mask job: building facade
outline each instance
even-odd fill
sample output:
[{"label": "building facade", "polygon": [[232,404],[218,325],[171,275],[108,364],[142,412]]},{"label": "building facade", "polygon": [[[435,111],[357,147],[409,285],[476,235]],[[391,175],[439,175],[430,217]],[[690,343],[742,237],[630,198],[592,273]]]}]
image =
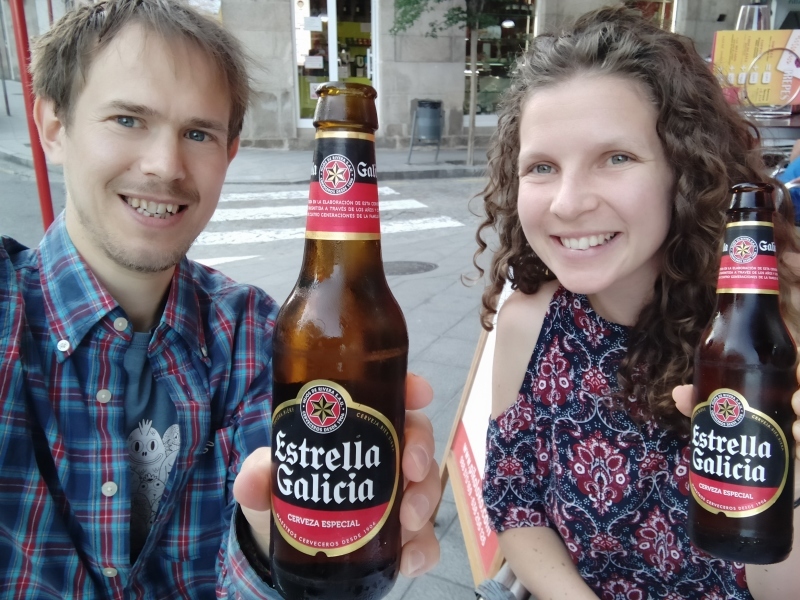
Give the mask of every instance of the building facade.
[{"label": "building facade", "polygon": [[[251,70],[255,93],[244,124],[242,145],[286,149],[310,148],[313,142],[314,88],[320,83],[334,79],[372,84],[378,91],[377,105],[380,128],[375,139],[381,147],[408,147],[414,111],[418,100],[435,100],[442,104],[442,146],[465,146],[468,131],[469,49],[469,28],[453,26],[431,33],[431,22],[440,22],[448,9],[464,6],[465,0],[430,2],[434,10],[422,14],[408,30],[394,34],[396,0],[186,0],[218,18],[241,40],[252,59]],[[587,11],[614,2],[609,0],[484,0],[481,27],[474,32],[478,36],[476,70],[478,81],[476,130],[478,143],[485,143],[495,128],[497,102],[508,85],[513,60],[535,33],[556,28]],[[733,29],[742,0],[662,0],[628,2],[662,19],[664,25],[693,37],[702,56],[709,56],[715,30]],[[25,0],[28,29],[32,37],[42,32],[72,4],[92,0]],[[4,18],[2,64],[5,77],[18,78],[8,0],[0,0]]]}]

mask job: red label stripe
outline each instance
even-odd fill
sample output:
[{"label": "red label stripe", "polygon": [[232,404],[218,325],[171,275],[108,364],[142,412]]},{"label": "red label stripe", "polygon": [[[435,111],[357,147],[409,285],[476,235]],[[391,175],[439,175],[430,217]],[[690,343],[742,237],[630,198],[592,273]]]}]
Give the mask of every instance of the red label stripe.
[{"label": "red label stripe", "polygon": [[385,503],[372,507],[357,510],[335,511],[323,511],[297,507],[282,500],[276,494],[272,498],[274,515],[281,525],[294,540],[307,546],[321,550],[330,550],[342,548],[358,541],[368,535],[378,525],[388,509],[389,504]]}]

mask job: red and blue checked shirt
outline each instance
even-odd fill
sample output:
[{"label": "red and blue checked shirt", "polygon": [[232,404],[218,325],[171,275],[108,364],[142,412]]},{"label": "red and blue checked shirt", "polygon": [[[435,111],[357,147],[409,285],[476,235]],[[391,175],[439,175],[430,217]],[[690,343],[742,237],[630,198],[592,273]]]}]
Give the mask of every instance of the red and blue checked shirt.
[{"label": "red and blue checked shirt", "polygon": [[130,562],[131,480],[124,422],[124,355],[132,337],[132,327],[123,311],[79,257],[60,216],[46,234],[38,249],[27,249],[9,238],[0,238],[0,598],[48,600],[79,599],[278,598],[255,573],[241,551],[233,523],[232,483],[249,451],[269,444],[271,397],[271,333],[278,305],[260,290],[233,282],[217,272],[185,259],[176,268],[163,315],[147,350],[154,377],[167,388],[176,409],[182,444],[147,540],[135,563]]}]

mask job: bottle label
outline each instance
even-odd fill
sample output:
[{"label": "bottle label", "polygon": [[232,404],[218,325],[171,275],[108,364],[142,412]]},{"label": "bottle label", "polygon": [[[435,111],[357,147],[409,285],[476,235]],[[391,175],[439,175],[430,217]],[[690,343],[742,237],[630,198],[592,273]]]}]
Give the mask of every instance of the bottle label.
[{"label": "bottle label", "polygon": [[350,553],[365,545],[378,534],[388,518],[398,491],[400,467],[399,445],[396,431],[388,419],[373,408],[354,402],[345,388],[336,383],[325,380],[314,380],[303,386],[296,397],[279,405],[273,414],[273,466],[276,470],[277,484],[272,491],[273,518],[279,532],[288,543],[301,552],[312,556],[322,552],[328,556],[338,556]]},{"label": "bottle label", "polygon": [[380,240],[380,224],[374,144],[374,135],[356,132],[337,131],[333,132],[319,131],[316,135],[316,145],[310,185],[306,230],[306,238],[340,240]]},{"label": "bottle label", "polygon": [[729,517],[740,518],[758,514],[770,508],[780,495],[787,481],[790,463],[789,448],[784,433],[777,423],[765,413],[751,408],[745,397],[732,389],[721,388],[712,392],[706,401],[695,406],[692,417],[691,461],[689,476],[690,490],[696,501],[705,509],[714,513],[722,512]]},{"label": "bottle label", "polygon": [[776,251],[772,222],[735,222],[727,224],[726,229],[717,288],[717,293],[738,293],[777,294],[779,289]]}]

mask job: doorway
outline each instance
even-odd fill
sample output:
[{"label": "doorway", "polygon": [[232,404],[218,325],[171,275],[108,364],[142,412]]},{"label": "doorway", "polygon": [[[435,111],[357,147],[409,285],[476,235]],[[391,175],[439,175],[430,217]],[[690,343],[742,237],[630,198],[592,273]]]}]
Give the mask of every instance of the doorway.
[{"label": "doorway", "polygon": [[310,127],[316,105],[315,88],[322,83],[329,81],[357,82],[375,86],[375,64],[373,46],[373,0],[294,0],[295,47],[298,93],[299,127]]}]

